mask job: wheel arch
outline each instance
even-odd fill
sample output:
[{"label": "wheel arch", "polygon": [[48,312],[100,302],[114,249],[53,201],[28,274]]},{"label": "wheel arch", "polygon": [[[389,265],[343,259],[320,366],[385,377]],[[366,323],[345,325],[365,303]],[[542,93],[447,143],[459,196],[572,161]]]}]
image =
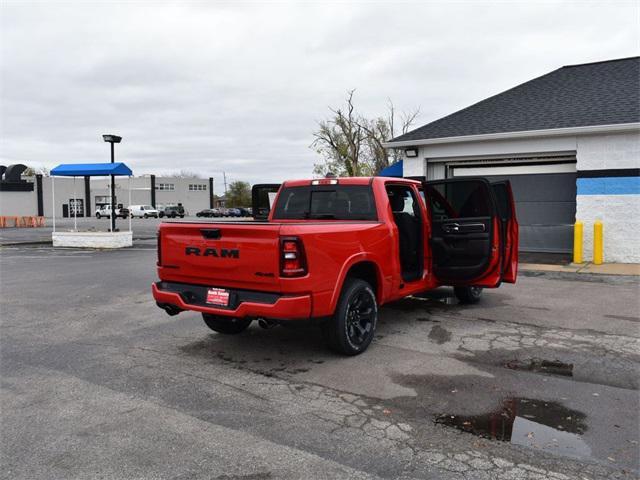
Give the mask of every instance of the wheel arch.
[{"label": "wheel arch", "polygon": [[368,257],[358,256],[345,264],[337,283],[333,294],[331,303],[333,312],[335,309],[345,283],[348,278],[357,278],[365,281],[370,284],[376,297],[377,302],[380,304],[383,297],[383,288],[384,286],[382,273],[378,264]]}]

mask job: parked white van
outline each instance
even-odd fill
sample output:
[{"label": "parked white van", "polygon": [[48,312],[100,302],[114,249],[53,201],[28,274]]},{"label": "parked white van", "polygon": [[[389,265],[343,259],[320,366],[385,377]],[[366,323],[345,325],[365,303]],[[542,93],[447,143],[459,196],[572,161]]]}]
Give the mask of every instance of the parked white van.
[{"label": "parked white van", "polygon": [[132,218],[136,217],[145,218],[151,217],[158,218],[159,213],[157,209],[149,205],[132,205],[129,207],[130,213]]}]

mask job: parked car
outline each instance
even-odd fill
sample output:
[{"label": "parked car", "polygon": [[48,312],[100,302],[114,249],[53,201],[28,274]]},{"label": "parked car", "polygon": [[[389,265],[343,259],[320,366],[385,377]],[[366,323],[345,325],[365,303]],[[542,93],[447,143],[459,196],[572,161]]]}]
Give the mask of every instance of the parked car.
[{"label": "parked car", "polygon": [[426,182],[401,178],[354,178],[286,181],[274,196],[274,185],[255,185],[253,189],[253,212],[269,212],[253,221],[230,223],[164,223],[159,228],[157,270],[160,281],[152,285],[153,295],[159,307],[172,316],[187,309],[201,312],[208,328],[224,334],[238,334],[256,318],[262,326],[313,319],[319,322],[330,347],[344,354],[353,355],[363,352],[373,340],[380,305],[445,285],[454,287],[455,296],[463,303],[477,303],[484,288],[497,288],[502,282],[515,283],[518,264],[518,226],[509,182],[490,183],[484,178],[468,177]]},{"label": "parked car", "polygon": [[164,217],[175,218],[177,217],[184,218],[185,212],[183,206],[180,205],[176,206],[169,206],[165,207],[159,211],[159,217],[162,218]]},{"label": "parked car", "polygon": [[236,208],[232,208],[228,209],[228,216],[233,217],[241,217],[242,215],[240,209]]},{"label": "parked car", "polygon": [[132,218],[138,217],[143,218],[147,218],[151,217],[158,218],[160,212],[152,206],[148,205],[129,205],[130,214]]},{"label": "parked car", "polygon": [[250,217],[252,216],[251,209],[249,208],[239,208],[241,218],[242,217]]},{"label": "parked car", "polygon": [[[105,205],[100,207],[95,211],[95,215],[97,219],[103,218],[110,218],[111,214],[111,205]],[[124,207],[119,207],[121,208],[116,208],[115,213],[115,217],[127,218],[130,213],[128,209]]]},{"label": "parked car", "polygon": [[215,209],[204,209],[196,213],[197,218],[198,217],[216,217],[220,216],[219,210],[214,208]]},{"label": "parked car", "polygon": [[221,217],[225,217],[229,216],[229,209],[228,209],[224,207],[220,207],[222,208],[219,208],[220,215]]}]

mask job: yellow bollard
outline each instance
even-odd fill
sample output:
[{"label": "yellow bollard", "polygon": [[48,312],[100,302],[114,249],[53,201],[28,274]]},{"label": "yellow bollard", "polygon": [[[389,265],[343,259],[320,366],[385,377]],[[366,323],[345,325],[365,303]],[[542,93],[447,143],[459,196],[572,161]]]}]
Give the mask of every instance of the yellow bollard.
[{"label": "yellow bollard", "polygon": [[597,220],[594,224],[593,263],[596,265],[601,265],[603,262],[603,225],[601,221]]},{"label": "yellow bollard", "polygon": [[573,258],[573,263],[578,264],[583,263],[583,223],[577,220],[574,227],[574,235]]}]

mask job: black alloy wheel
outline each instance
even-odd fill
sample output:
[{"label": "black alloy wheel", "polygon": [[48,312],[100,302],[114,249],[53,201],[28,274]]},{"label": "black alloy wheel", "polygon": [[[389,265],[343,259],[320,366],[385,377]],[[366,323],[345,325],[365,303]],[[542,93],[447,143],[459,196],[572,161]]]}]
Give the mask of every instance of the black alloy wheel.
[{"label": "black alloy wheel", "polygon": [[474,304],[479,302],[481,298],[483,287],[473,286],[468,286],[464,287],[454,287],[454,293],[460,302],[464,304]]},{"label": "black alloy wheel", "polygon": [[373,339],[377,323],[377,304],[375,294],[369,283],[359,279],[347,279],[345,284],[334,316],[323,324],[323,332],[328,345],[337,352],[347,355],[356,355],[365,351]]},{"label": "black alloy wheel", "polygon": [[367,290],[364,289],[357,292],[351,299],[347,307],[346,332],[350,343],[358,347],[364,344],[369,337],[373,329],[373,318],[375,314],[375,299],[371,296]]}]

